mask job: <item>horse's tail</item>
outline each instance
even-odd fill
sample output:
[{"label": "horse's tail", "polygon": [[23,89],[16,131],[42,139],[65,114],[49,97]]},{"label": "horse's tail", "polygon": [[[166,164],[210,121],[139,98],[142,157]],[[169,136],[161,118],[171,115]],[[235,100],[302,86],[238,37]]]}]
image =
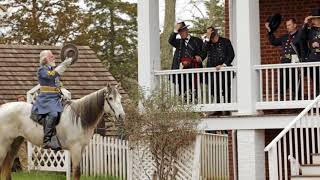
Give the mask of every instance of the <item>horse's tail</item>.
[{"label": "horse's tail", "polygon": [[11,168],[13,164],[14,160],[19,149],[21,144],[24,142],[24,137],[20,136],[16,138],[15,138],[12,143],[1,166],[1,170],[0,177],[1,180],[11,180]]}]

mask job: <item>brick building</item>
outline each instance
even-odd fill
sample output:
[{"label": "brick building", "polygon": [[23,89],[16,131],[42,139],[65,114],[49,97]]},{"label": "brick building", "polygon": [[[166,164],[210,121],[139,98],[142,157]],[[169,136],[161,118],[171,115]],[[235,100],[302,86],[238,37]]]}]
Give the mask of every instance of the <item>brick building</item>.
[{"label": "brick building", "polygon": [[[290,169],[292,165],[287,160],[289,153],[302,164],[310,164],[310,152],[320,152],[320,149],[310,146],[320,145],[319,137],[320,133],[312,134],[315,132],[306,128],[310,128],[310,124],[305,124],[304,118],[309,118],[310,113],[313,117],[313,111],[320,111],[313,107],[320,102],[319,92],[315,92],[315,84],[311,72],[315,72],[320,66],[319,62],[311,63],[279,64],[280,50],[276,47],[271,46],[268,41],[264,25],[268,16],[280,13],[283,17],[284,21],[289,18],[295,18],[300,25],[313,9],[320,8],[320,0],[285,0],[281,1],[271,0],[225,0],[226,35],[230,38],[234,48],[236,56],[232,67],[226,67],[218,72],[215,68],[179,70],[160,70],[160,51],[158,31],[159,21],[159,0],[138,0],[138,37],[139,83],[142,87],[153,88],[164,82],[169,83],[171,92],[176,92],[178,87],[166,80],[181,74],[188,74],[195,75],[200,73],[205,74],[214,74],[212,78],[216,77],[219,72],[236,72],[231,84],[231,102],[215,102],[216,94],[212,95],[210,88],[215,82],[208,83],[191,80],[201,91],[191,92],[191,102],[194,107],[195,111],[205,112],[210,111],[232,111],[232,116],[204,117],[199,129],[211,132],[218,130],[229,130],[229,179],[249,180],[280,179],[287,179],[299,174],[291,174]],[[280,73],[286,69],[290,71],[297,70],[297,77],[288,88],[284,88],[284,93],[280,94]],[[284,22],[275,34],[278,36],[286,32]],[[295,93],[291,91],[293,82],[297,87]],[[313,119],[320,120],[320,115],[316,114]],[[196,179],[198,172],[194,172],[192,177]],[[194,101],[193,97],[197,97],[199,101]],[[293,136],[296,141],[291,143]],[[299,129],[299,133],[292,131]],[[313,143],[306,144],[309,140]],[[318,124],[314,127],[320,128]],[[304,177],[293,177],[298,179]],[[290,74],[288,78],[293,78]],[[320,175],[315,178],[320,179]]]},{"label": "brick building", "polygon": [[[278,37],[288,32],[286,30],[285,23],[286,19],[291,18],[295,18],[299,27],[303,24],[305,17],[311,14],[312,10],[320,7],[320,0],[287,0],[283,1],[271,0],[259,0],[260,28],[260,36],[261,58],[261,64],[275,64],[280,63],[280,48],[271,45],[267,38],[267,34],[264,23],[265,23],[268,17],[273,15],[276,13],[280,13],[282,16],[282,22],[278,29],[275,33],[275,36]],[[265,147],[281,132],[281,129],[265,129]],[[230,26],[229,13],[230,7],[229,0],[225,0],[225,33],[228,38],[230,34]],[[238,170],[234,170],[234,163],[232,158],[230,158],[229,161],[230,173],[230,180],[234,178],[234,173]],[[232,140],[232,131],[229,131],[229,157],[234,157],[233,155]],[[269,178],[268,169],[268,157],[266,156],[265,166],[267,180]]]}]

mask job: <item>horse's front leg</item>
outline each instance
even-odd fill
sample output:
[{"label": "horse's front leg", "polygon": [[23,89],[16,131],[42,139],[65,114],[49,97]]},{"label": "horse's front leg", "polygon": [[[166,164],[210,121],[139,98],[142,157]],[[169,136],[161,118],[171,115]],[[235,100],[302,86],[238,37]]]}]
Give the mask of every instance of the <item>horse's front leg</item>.
[{"label": "horse's front leg", "polygon": [[73,146],[70,151],[71,153],[72,168],[74,180],[80,180],[80,163],[82,151],[82,149],[80,145]]}]

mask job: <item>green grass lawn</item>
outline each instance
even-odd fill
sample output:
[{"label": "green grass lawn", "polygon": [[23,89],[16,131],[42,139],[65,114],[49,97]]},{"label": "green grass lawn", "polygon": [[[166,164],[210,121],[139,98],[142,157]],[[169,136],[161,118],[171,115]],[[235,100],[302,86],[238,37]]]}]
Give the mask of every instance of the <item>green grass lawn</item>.
[{"label": "green grass lawn", "polygon": [[[52,172],[36,171],[33,171],[29,172],[14,172],[12,176],[13,176],[13,180],[65,180],[66,178],[65,173]],[[81,176],[81,180],[119,180],[119,178],[111,177],[101,177],[103,176],[97,177],[91,177]],[[72,177],[71,178],[72,180]]]}]

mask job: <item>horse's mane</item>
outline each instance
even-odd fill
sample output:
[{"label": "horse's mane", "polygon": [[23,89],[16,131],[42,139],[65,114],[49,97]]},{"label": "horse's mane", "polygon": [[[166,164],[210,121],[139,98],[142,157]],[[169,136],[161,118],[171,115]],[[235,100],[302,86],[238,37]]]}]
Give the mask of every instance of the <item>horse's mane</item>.
[{"label": "horse's mane", "polygon": [[69,105],[71,108],[71,116],[72,121],[76,123],[80,120],[81,124],[81,126],[85,129],[89,128],[93,126],[102,118],[104,105],[104,95],[107,90],[108,89],[101,89],[97,91],[85,96],[80,99],[74,101],[70,104]]}]

